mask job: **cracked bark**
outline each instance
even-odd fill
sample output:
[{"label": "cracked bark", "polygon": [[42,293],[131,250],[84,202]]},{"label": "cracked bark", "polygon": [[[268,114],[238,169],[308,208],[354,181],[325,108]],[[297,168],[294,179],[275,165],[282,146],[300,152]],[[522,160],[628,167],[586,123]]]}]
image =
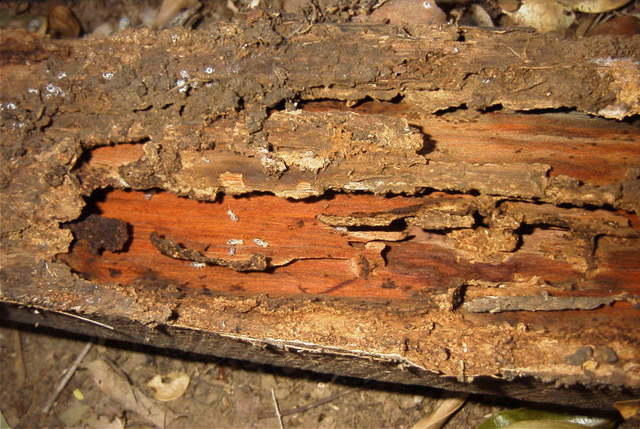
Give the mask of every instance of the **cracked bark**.
[{"label": "cracked bark", "polygon": [[[328,372],[540,400],[599,407],[640,393],[640,367],[638,323],[640,212],[640,133],[634,125],[595,117],[621,118],[638,114],[639,38],[563,41],[520,31],[495,34],[473,29],[412,29],[408,35],[388,26],[319,25],[288,40],[292,24],[272,19],[246,26],[222,26],[214,33],[140,30],[104,40],[53,41],[28,34],[0,33],[11,54],[0,56],[2,249],[0,295],[9,317],[133,341],[148,339],[156,345]],[[616,359],[597,359],[595,353],[577,366],[566,357],[585,347],[614,352]],[[115,327],[112,332],[65,317],[74,312]],[[25,306],[51,311],[47,319],[19,309]],[[581,385],[593,392],[589,398],[575,390],[557,387]],[[550,114],[540,110],[568,108],[575,112]],[[605,61],[614,47],[620,58]],[[513,56],[527,47],[527,57]]]}]

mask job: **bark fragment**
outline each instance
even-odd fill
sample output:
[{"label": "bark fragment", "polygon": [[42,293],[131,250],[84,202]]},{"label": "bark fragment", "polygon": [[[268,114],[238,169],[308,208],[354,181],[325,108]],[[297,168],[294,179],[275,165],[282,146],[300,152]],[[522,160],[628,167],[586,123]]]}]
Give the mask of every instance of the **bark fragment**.
[{"label": "bark fragment", "polygon": [[242,272],[253,271],[264,271],[269,268],[269,260],[264,255],[258,254],[251,255],[248,259],[240,260],[231,260],[220,258],[208,257],[196,250],[186,248],[173,240],[161,236],[154,232],[150,236],[151,243],[164,255],[172,258],[190,261],[199,264],[227,267],[236,271]]},{"label": "bark fragment", "polygon": [[108,250],[112,252],[122,251],[130,238],[127,224],[117,219],[108,218],[96,215],[91,215],[82,221],[69,224],[69,229],[73,232],[75,240],[86,240],[89,244],[93,253],[97,254],[103,250]]},{"label": "bark fragment", "polygon": [[609,305],[618,301],[638,301],[638,297],[623,295],[616,295],[605,297],[569,297],[547,296],[512,296],[490,297],[475,299],[464,303],[463,308],[468,311],[479,313],[485,312],[492,313],[496,313],[506,311],[550,311],[573,310],[592,310],[605,305]]}]

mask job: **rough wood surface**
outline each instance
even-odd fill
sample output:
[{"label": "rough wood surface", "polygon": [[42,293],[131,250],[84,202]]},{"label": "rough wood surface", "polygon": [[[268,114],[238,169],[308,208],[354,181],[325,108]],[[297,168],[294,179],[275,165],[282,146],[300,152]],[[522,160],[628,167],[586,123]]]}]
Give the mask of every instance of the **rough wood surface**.
[{"label": "rough wood surface", "polygon": [[[611,121],[639,114],[640,38],[601,38],[570,41],[519,31],[490,32],[452,27],[399,30],[389,26],[315,25],[307,34],[293,34],[297,24],[266,17],[243,26],[221,26],[217,33],[140,30],[112,38],[59,42],[16,32],[0,32],[2,240],[1,295],[8,316],[34,321],[41,316],[18,311],[20,304],[54,311],[44,322],[68,329],[199,352],[350,375],[542,400],[599,407],[640,393],[640,287],[640,130],[630,122]],[[110,325],[114,330],[63,315],[75,314]],[[567,108],[572,112],[551,114],[543,111]]]}]

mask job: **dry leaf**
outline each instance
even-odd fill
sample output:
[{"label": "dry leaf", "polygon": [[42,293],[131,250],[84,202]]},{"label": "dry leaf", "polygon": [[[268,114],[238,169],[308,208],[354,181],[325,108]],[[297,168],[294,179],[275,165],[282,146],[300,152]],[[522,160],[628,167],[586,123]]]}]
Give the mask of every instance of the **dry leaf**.
[{"label": "dry leaf", "polygon": [[89,406],[85,404],[74,403],[74,404],[64,410],[64,411],[57,415],[58,420],[63,423],[65,427],[75,427],[80,425],[80,423],[84,421],[91,410]]},{"label": "dry leaf", "polygon": [[610,11],[622,7],[631,0],[559,0],[564,4],[576,11],[587,13],[598,13]]},{"label": "dry leaf", "polygon": [[468,394],[463,394],[456,397],[452,397],[440,400],[435,406],[433,412],[421,419],[413,425],[411,429],[438,429],[442,427],[450,417],[460,409],[466,400]]},{"label": "dry leaf", "polygon": [[585,429],[585,426],[569,422],[553,420],[527,420],[525,421],[521,421],[505,427],[502,429],[542,429],[540,428],[549,429]]},{"label": "dry leaf", "polygon": [[439,8],[434,0],[390,0],[374,11],[368,16],[368,20],[374,22],[387,22],[394,25],[420,25],[443,24],[447,22],[446,14]]},{"label": "dry leaf", "polygon": [[472,4],[468,6],[467,15],[470,21],[471,25],[485,27],[494,27],[494,23],[489,14],[483,7],[477,4]]},{"label": "dry leaf", "polygon": [[198,0],[164,0],[161,5],[153,25],[154,28],[163,28],[167,25],[182,11],[189,8],[195,7],[199,4]]},{"label": "dry leaf", "polygon": [[620,401],[613,403],[613,407],[616,408],[621,415],[625,420],[629,419],[635,416],[640,416],[640,399],[633,399],[635,400]]},{"label": "dry leaf", "polygon": [[157,400],[165,402],[175,400],[184,394],[189,384],[190,380],[189,376],[183,372],[172,372],[164,376],[156,375],[146,384],[150,387],[155,391],[154,397]]},{"label": "dry leaf", "polygon": [[71,9],[63,5],[58,4],[50,7],[48,14],[47,21],[48,33],[55,38],[78,38],[82,30],[81,24]]},{"label": "dry leaf", "polygon": [[141,391],[129,383],[125,375],[124,375],[112,365],[103,360],[99,359],[86,366],[98,387],[108,396],[118,402],[126,409],[136,413],[149,422],[159,427],[164,427],[166,423],[175,419],[176,415],[170,410],[165,409],[148,397]]},{"label": "dry leaf", "polygon": [[6,421],[4,417],[0,411],[0,429],[12,429]]},{"label": "dry leaf", "polygon": [[558,2],[551,0],[523,0],[521,7],[514,13],[504,12],[509,16],[519,25],[532,27],[541,32],[555,31],[565,29],[572,25],[575,20],[575,15],[571,8]]}]

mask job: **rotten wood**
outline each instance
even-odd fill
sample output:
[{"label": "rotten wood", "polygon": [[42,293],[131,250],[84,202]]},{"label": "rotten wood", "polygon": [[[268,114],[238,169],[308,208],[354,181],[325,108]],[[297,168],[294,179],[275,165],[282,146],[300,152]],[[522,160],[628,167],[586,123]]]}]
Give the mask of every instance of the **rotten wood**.
[{"label": "rotten wood", "polygon": [[[538,400],[602,408],[640,393],[640,292],[640,130],[629,121],[612,121],[639,115],[640,38],[599,38],[569,41],[522,31],[490,32],[456,27],[399,29],[388,26],[322,24],[289,38],[296,25],[271,17],[244,25],[221,25],[216,33],[140,30],[101,40],[54,41],[25,33],[0,32],[1,139],[2,245],[0,296],[10,317],[118,339],[326,372]],[[46,309],[47,319],[18,308]],[[566,109],[569,113],[544,113],[542,109]],[[577,360],[576,352],[588,349],[592,352]]]}]

